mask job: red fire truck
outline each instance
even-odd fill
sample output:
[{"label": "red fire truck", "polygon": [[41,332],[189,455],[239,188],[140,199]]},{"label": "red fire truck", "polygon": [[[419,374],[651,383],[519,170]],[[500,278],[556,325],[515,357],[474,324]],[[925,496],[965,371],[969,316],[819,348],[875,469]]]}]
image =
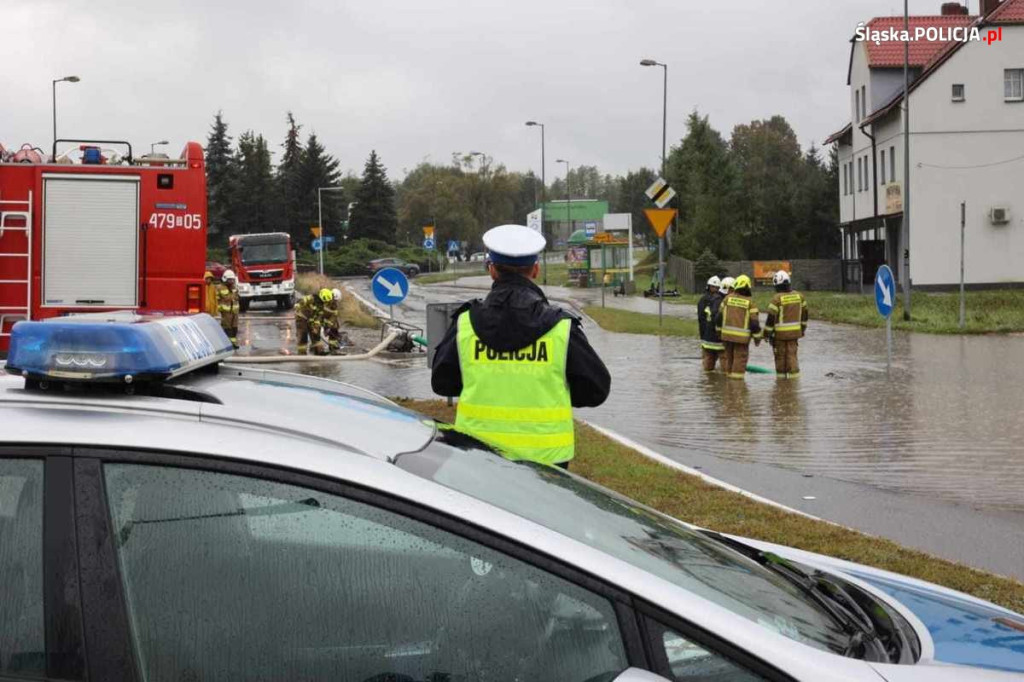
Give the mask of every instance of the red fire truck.
[{"label": "red fire truck", "polygon": [[207,238],[207,198],[203,150],[197,142],[188,142],[178,160],[149,155],[135,160],[127,142],[59,140],[77,145],[58,157],[56,141],[52,152],[56,163],[0,163],[0,353],[7,350],[11,327],[20,320],[39,319],[72,313],[130,309],[140,311],[200,311],[203,298],[203,279]]},{"label": "red fire truck", "polygon": [[236,235],[229,237],[231,266],[237,276],[241,310],[245,311],[253,301],[275,300],[278,309],[289,309],[293,307],[294,283],[294,256],[289,233],[256,233]]}]

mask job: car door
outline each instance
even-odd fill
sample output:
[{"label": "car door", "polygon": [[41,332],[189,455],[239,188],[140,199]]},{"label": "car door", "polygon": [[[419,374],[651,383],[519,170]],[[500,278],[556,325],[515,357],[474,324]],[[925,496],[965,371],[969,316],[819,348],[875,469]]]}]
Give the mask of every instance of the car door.
[{"label": "car door", "polygon": [[638,620],[627,594],[462,522],[378,493],[319,478],[255,466],[133,452],[81,451],[75,461],[76,504],[81,528],[88,528],[82,565],[94,578],[83,585],[87,632],[103,623],[105,630],[90,638],[90,676],[94,679],[188,680],[193,679],[270,680],[288,679],[401,680],[610,680],[630,666],[647,667]]},{"label": "car door", "polygon": [[85,672],[83,636],[75,546],[75,521],[72,504],[72,462],[65,449],[0,445],[0,680],[83,679]]}]

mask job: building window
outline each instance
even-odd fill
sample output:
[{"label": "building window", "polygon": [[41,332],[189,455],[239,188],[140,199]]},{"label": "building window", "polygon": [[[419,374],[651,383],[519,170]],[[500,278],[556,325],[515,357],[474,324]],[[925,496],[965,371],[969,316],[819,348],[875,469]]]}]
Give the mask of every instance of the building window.
[{"label": "building window", "polygon": [[855,122],[860,122],[860,93],[858,89],[855,93],[855,107],[854,116]]},{"label": "building window", "polygon": [[886,152],[883,148],[881,151],[881,161],[880,165],[881,169],[881,180],[880,184],[885,186],[886,182]]},{"label": "building window", "polygon": [[866,99],[866,86],[861,86],[861,94],[860,98],[862,111],[861,112],[861,119],[866,118],[867,114]]},{"label": "building window", "polygon": [[951,97],[953,102],[961,102],[965,101],[965,84],[952,84],[952,90]]},{"label": "building window", "polygon": [[857,187],[856,191],[859,192],[861,191],[861,182],[862,178],[861,167],[861,159],[857,158]]},{"label": "building window", "polygon": [[1020,101],[1024,100],[1024,69],[1006,69],[1004,72],[1004,97],[1005,101]]},{"label": "building window", "polygon": [[890,160],[890,175],[891,181],[895,182],[895,175],[896,177],[895,168],[895,149],[892,145],[889,150]]},{"label": "building window", "polygon": [[843,165],[843,173],[842,177],[843,183],[843,194],[845,197],[848,193],[848,176],[847,167],[845,163]]}]

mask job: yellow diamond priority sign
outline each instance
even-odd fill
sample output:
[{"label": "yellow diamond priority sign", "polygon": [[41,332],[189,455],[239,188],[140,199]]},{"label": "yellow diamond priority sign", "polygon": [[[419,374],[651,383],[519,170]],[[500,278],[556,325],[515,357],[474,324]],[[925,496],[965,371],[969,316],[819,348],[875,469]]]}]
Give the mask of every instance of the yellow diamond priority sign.
[{"label": "yellow diamond priority sign", "polygon": [[677,209],[643,209],[648,220],[658,237],[663,237],[676,215]]}]

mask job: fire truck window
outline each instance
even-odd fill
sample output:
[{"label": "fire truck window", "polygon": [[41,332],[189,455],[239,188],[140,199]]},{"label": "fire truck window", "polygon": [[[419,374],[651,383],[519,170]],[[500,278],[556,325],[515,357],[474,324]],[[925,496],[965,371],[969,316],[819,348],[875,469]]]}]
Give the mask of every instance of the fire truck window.
[{"label": "fire truck window", "polygon": [[157,185],[159,189],[173,189],[174,183],[172,174],[158,174],[157,179]]}]

